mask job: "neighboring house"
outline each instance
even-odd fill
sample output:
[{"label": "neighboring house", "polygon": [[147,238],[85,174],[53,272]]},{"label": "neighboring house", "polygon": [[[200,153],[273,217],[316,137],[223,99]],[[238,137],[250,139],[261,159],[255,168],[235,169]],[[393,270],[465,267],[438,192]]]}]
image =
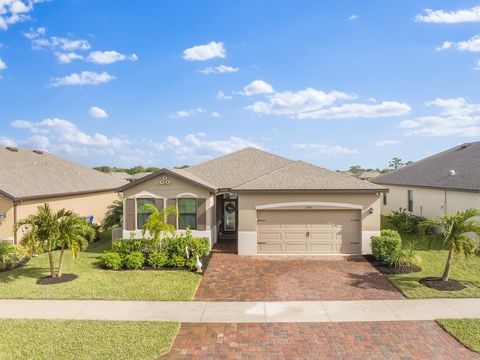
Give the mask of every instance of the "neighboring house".
[{"label": "neighboring house", "polygon": [[370,181],[373,179],[382,175],[380,172],[376,171],[365,171],[361,173],[356,177],[358,178],[365,181]]},{"label": "neighboring house", "polygon": [[118,189],[123,193],[124,205],[124,222],[123,237],[141,237],[141,229],[148,215],[142,212],[143,203],[153,203],[160,209],[176,206],[179,216],[169,216],[168,222],[181,232],[190,226],[195,236],[209,237],[212,246],[219,238],[226,241],[238,239],[238,253],[243,255],[266,254],[357,254],[370,252],[370,236],[378,234],[380,227],[380,194],[389,190],[380,186],[300,161],[294,161],[253,148],[248,148],[184,169],[163,169]]},{"label": "neighboring house", "polygon": [[437,217],[447,213],[452,213],[469,208],[480,208],[480,141],[463,144],[396,170],[372,180],[375,183],[383,185],[389,188],[389,193],[383,195],[382,208],[382,214],[387,214],[402,207],[417,215],[427,217]]},{"label": "neighboring house", "polygon": [[113,172],[106,173],[111,177],[123,180],[126,182],[132,182],[137,180],[150,174],[152,174],[148,172],[144,172],[133,174],[129,174],[125,172],[117,172],[111,171]]},{"label": "neighboring house", "polygon": [[12,229],[16,221],[36,212],[37,207],[47,202],[56,210],[63,208],[72,210],[82,216],[93,217],[94,223],[100,223],[109,205],[115,200],[119,198],[116,189],[127,181],[114,178],[98,171],[79,165],[45,152],[34,150],[8,147],[0,149],[0,217],[2,221],[0,228],[0,239],[18,242],[23,235],[22,229],[15,235]]}]

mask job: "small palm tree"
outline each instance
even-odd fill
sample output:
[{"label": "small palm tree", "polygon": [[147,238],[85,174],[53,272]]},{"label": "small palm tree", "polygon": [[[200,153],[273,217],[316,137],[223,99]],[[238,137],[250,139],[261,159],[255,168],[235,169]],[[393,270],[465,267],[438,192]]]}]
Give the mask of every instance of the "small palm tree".
[{"label": "small palm tree", "polygon": [[55,277],[61,277],[63,269],[63,261],[65,249],[70,249],[74,259],[78,258],[80,252],[88,246],[88,238],[93,238],[95,235],[95,230],[87,221],[71,211],[63,210],[59,210],[59,231],[60,255],[58,265],[58,270]]},{"label": "small palm tree", "polygon": [[167,223],[166,219],[168,215],[176,215],[177,211],[175,207],[170,207],[160,210],[153,204],[146,204],[142,207],[142,211],[148,212],[150,214],[143,227],[142,226],[142,231],[143,237],[148,230],[153,240],[157,242],[161,245],[161,237],[163,233],[169,233],[173,235],[175,232],[175,227],[172,225]]},{"label": "small palm tree", "polygon": [[442,235],[444,244],[448,250],[448,257],[442,277],[442,281],[448,281],[449,279],[452,262],[454,256],[462,255],[467,257],[475,252],[476,244],[470,235],[474,235],[478,238],[480,235],[480,223],[473,218],[480,216],[480,209],[468,209],[467,210],[459,212],[455,214],[446,214],[439,218],[429,218],[421,223],[422,228],[433,227],[438,229]]},{"label": "small palm tree", "polygon": [[103,220],[102,227],[105,231],[113,227],[117,226],[121,226],[123,222],[123,202],[120,200],[115,200],[112,204],[108,206],[107,211]]}]

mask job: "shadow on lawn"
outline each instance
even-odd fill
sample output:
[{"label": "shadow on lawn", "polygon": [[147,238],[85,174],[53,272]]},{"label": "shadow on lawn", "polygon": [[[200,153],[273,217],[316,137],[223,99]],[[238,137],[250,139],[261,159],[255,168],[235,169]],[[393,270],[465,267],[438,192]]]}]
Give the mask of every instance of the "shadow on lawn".
[{"label": "shadow on lawn", "polygon": [[22,267],[11,270],[6,272],[0,273],[0,284],[4,284],[23,278],[31,278],[38,279],[44,276],[49,275],[49,269],[41,267],[29,267],[28,265]]}]

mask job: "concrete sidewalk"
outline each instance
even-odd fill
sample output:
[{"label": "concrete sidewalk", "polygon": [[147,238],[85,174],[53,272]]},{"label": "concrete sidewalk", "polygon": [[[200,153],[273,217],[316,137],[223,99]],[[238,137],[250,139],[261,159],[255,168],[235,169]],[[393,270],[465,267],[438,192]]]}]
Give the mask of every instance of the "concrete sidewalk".
[{"label": "concrete sidewalk", "polygon": [[244,323],[263,322],[347,322],[433,320],[443,318],[480,318],[480,299],[426,299],[424,300],[388,300],[354,301],[262,302],[166,302],[144,301],[100,301],[78,300],[0,300],[0,318],[45,319],[135,320],[176,321],[194,323],[223,323],[240,322]]}]

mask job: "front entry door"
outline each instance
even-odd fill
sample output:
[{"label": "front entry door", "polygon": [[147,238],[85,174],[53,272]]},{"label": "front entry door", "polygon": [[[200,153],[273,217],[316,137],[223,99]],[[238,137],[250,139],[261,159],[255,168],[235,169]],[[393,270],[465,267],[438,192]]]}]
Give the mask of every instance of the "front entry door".
[{"label": "front entry door", "polygon": [[237,199],[228,198],[224,198],[223,203],[223,232],[228,233],[235,233],[237,229],[237,220],[236,216],[237,210]]}]

